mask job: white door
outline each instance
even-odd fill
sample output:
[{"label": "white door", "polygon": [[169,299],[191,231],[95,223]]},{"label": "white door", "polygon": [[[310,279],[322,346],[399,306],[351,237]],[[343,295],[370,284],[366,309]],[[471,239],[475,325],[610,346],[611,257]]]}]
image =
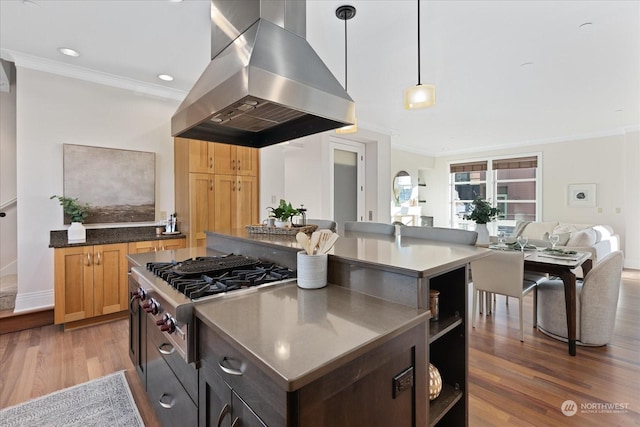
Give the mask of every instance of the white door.
[{"label": "white door", "polygon": [[331,198],[333,218],[340,226],[346,221],[364,221],[365,204],[364,195],[364,144],[362,143],[332,138],[331,143],[331,171],[330,176],[332,193]]}]

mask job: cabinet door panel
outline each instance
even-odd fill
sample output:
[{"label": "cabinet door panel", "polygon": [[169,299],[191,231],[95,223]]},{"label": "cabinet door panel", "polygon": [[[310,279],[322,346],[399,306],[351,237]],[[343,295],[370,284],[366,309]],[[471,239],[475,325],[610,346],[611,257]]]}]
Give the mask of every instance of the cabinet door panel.
[{"label": "cabinet door panel", "polygon": [[88,246],[61,248],[54,250],[55,266],[55,295],[54,318],[56,324],[80,320],[93,316],[93,304],[92,247]]},{"label": "cabinet door panel", "polygon": [[126,258],[127,248],[127,244],[113,244],[109,245],[100,245],[94,246],[93,262],[94,274],[94,311],[95,315],[100,315],[114,313],[126,310],[128,301],[127,288],[127,263]]},{"label": "cabinet door panel", "polygon": [[247,147],[242,147],[238,146],[236,149],[236,174],[244,176],[253,176],[257,178],[258,174],[259,154],[258,149]]},{"label": "cabinet door panel", "polygon": [[211,142],[189,139],[189,172],[196,173],[211,173],[213,170],[213,150],[210,150]]},{"label": "cabinet door panel", "polygon": [[189,234],[192,245],[199,246],[206,246],[206,236],[205,231],[214,229],[214,220],[215,214],[213,209],[215,197],[213,190],[213,175],[207,174],[190,174],[190,227]]},{"label": "cabinet door panel", "polygon": [[128,245],[128,254],[135,254],[151,252],[157,250],[157,243],[154,239],[154,241],[146,241],[130,242]]},{"label": "cabinet door panel", "polygon": [[203,364],[199,371],[199,399],[198,410],[199,426],[207,427],[230,426],[232,417],[231,410],[231,390],[221,378],[207,364]]},{"label": "cabinet door panel", "polygon": [[238,176],[237,179],[238,184],[237,185],[236,205],[235,209],[236,219],[235,227],[243,227],[247,225],[255,224],[259,223],[258,212],[258,191],[257,178],[253,177],[244,177]]},{"label": "cabinet door panel", "polygon": [[215,192],[216,196],[214,228],[215,232],[230,232],[234,225],[236,210],[236,206],[237,188],[236,177],[232,175],[215,175]]},{"label": "cabinet door panel", "polygon": [[240,425],[243,427],[267,427],[260,419],[242,400],[235,392],[232,392],[232,396],[233,420],[240,419]]},{"label": "cabinet door panel", "polygon": [[236,146],[227,144],[215,143],[214,146],[214,174],[235,175],[237,167],[236,164]]},{"label": "cabinet door panel", "polygon": [[182,238],[178,239],[172,239],[160,240],[158,241],[158,245],[160,250],[172,250],[184,248],[186,247],[186,239]]}]

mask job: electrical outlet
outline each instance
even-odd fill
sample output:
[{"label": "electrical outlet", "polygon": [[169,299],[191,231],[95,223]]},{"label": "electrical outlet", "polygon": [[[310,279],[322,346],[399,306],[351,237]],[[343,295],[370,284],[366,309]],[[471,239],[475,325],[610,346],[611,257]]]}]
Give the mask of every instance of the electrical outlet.
[{"label": "electrical outlet", "polygon": [[271,198],[271,203],[276,203],[276,195],[272,195]]},{"label": "electrical outlet", "polygon": [[603,213],[603,209],[600,207],[598,207],[597,210],[598,213]]},{"label": "electrical outlet", "polygon": [[168,219],[167,218],[167,212],[165,211],[159,211],[159,219],[162,220]]},{"label": "electrical outlet", "polygon": [[617,207],[616,209],[615,207],[615,212],[616,214],[620,214],[621,212],[621,208]]}]

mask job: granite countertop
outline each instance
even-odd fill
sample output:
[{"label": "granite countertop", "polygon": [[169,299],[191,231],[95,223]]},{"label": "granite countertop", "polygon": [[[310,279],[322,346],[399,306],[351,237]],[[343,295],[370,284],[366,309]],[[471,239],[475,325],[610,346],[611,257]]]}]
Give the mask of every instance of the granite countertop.
[{"label": "granite countertop", "polygon": [[69,244],[67,240],[67,230],[54,230],[50,231],[50,242],[49,247],[54,248],[100,245],[103,244],[124,243],[140,241],[161,240],[165,239],[186,238],[185,234],[167,234],[157,235],[155,231],[156,226],[141,226],[137,227],[123,227],[86,229],[86,242]]},{"label": "granite countertop", "polygon": [[250,292],[215,299],[195,305],[196,316],[205,324],[218,333],[231,339],[235,348],[257,365],[270,374],[281,388],[288,391],[294,391],[322,376],[352,359],[429,319],[431,312],[397,304],[331,284],[321,289],[302,289],[292,282],[274,286],[260,288]]}]

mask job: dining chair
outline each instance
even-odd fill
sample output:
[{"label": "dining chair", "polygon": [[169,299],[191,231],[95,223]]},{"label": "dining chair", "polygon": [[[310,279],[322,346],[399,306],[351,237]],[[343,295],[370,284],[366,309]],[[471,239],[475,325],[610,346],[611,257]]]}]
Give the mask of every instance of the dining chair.
[{"label": "dining chair", "polygon": [[334,232],[336,231],[336,222],[332,220],[320,219],[306,219],[306,223],[309,224],[313,224],[318,226],[318,230],[322,229],[326,229],[330,230]]},{"label": "dining chair", "polygon": [[360,232],[380,234],[391,235],[395,235],[395,226],[390,224],[373,222],[368,222],[346,221],[344,224],[344,232]]},{"label": "dining chair", "polygon": [[[514,251],[494,251],[488,256],[471,262],[473,292],[472,325],[475,329],[478,312],[478,293],[499,294],[519,299],[520,341],[524,341],[523,312],[523,298],[533,291],[534,305],[534,325],[537,325],[537,281],[524,278],[524,257],[522,252]],[[542,275],[539,280],[544,280]]]},{"label": "dining chair", "polygon": [[406,226],[402,226],[400,229],[401,236],[408,237],[432,240],[435,241],[469,245],[475,245],[477,240],[478,233],[475,231],[438,227]]},{"label": "dining chair", "polygon": [[[578,345],[595,346],[602,346],[610,342],[614,331],[623,265],[623,252],[615,251],[603,258],[585,277],[583,281],[579,281],[576,285],[576,339]],[[539,284],[538,330],[551,337],[566,342],[567,338],[566,308],[564,294],[564,283],[558,279],[551,279]]]}]

